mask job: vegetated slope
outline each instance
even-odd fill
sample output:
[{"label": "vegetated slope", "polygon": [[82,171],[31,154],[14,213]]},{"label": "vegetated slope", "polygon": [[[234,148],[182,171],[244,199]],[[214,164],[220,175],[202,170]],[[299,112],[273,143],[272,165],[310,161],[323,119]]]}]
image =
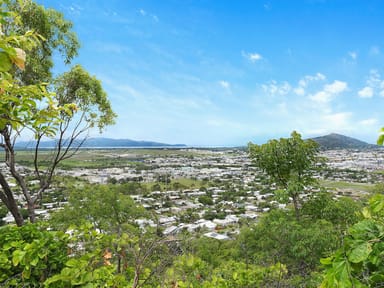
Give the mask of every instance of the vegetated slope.
[{"label": "vegetated slope", "polygon": [[332,149],[367,149],[378,148],[379,146],[367,143],[363,141],[350,137],[334,133],[331,133],[331,134],[319,137],[310,138],[319,144],[321,149],[329,150]]},{"label": "vegetated slope", "polygon": [[[87,148],[102,148],[125,147],[185,147],[185,144],[169,144],[150,141],[139,141],[128,139],[123,139],[101,138],[89,138],[83,143],[82,147]],[[24,141],[16,143],[16,148],[20,149],[24,149],[33,148],[35,143],[34,141]],[[40,148],[54,148],[56,143],[55,140],[50,140],[48,141],[44,141],[40,143]]]},{"label": "vegetated slope", "polygon": [[153,147],[174,146],[187,146],[184,144],[172,144],[162,143],[150,141],[139,141],[128,139],[121,139],[101,138],[91,138],[86,141],[84,146],[91,147]]}]

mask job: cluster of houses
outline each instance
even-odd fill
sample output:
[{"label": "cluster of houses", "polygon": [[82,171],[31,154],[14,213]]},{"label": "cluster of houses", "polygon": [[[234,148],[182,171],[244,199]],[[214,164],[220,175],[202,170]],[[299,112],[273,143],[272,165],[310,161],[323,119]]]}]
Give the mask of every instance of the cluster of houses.
[{"label": "cluster of houses", "polygon": [[[151,191],[145,194],[130,195],[135,201],[143,206],[156,212],[158,223],[149,222],[145,219],[137,219],[138,225],[161,225],[164,234],[169,235],[175,234],[185,230],[191,232],[199,232],[208,237],[219,239],[228,239],[234,234],[238,233],[242,223],[249,221],[255,221],[259,215],[274,207],[285,208],[285,204],[280,204],[273,200],[273,192],[275,188],[267,182],[265,175],[253,167],[246,151],[237,149],[218,150],[212,149],[184,149],[185,153],[169,153],[157,156],[150,154],[140,156],[140,160],[147,169],[139,169],[137,165],[131,165],[132,155],[124,155],[110,152],[110,157],[127,157],[127,166],[123,167],[90,169],[78,168],[67,170],[57,170],[58,174],[83,178],[92,183],[106,183],[112,181],[139,181],[143,183],[153,183],[160,181],[183,179],[193,179],[208,184],[202,187],[177,188],[170,186],[166,189]],[[322,156],[327,158],[327,168],[317,176],[337,181],[344,181],[369,183],[382,180],[383,173],[376,173],[384,169],[384,154],[381,150],[375,151],[358,151],[336,150],[322,152]],[[45,203],[41,210],[36,211],[43,216],[47,216],[50,210],[65,203]],[[9,222],[13,220],[9,215],[2,220]]]},{"label": "cluster of houses", "polygon": [[[260,191],[247,191],[244,196],[236,197],[236,201],[223,200],[222,194],[228,192],[218,187],[210,187],[204,191],[197,189],[187,189],[176,191],[153,191],[149,196],[137,195],[131,197],[146,208],[154,210],[158,215],[158,224],[164,228],[163,234],[167,235],[171,234],[175,234],[184,230],[191,232],[206,232],[204,235],[208,237],[220,239],[229,239],[230,235],[238,233],[242,222],[256,219],[260,213],[268,211],[270,209],[269,205],[278,205],[282,208],[286,206],[270,200],[273,195],[272,193],[260,194]],[[213,201],[209,204],[203,204],[199,197],[208,194]],[[232,193],[236,195],[236,188],[232,187]],[[146,223],[144,219],[140,219],[142,224]],[[170,202],[171,204],[165,205]]]},{"label": "cluster of houses", "polygon": [[324,157],[326,160],[326,168],[318,175],[323,178],[334,181],[339,181],[363,183],[375,184],[380,182],[384,182],[384,149],[361,150],[353,149],[350,150],[345,149],[341,150],[330,150],[322,152],[320,156]]}]

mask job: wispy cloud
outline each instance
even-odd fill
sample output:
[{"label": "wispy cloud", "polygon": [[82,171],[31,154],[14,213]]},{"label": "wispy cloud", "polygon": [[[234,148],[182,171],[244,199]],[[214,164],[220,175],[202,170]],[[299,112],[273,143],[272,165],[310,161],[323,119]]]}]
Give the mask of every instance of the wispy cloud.
[{"label": "wispy cloud", "polygon": [[[339,104],[344,102],[344,93],[350,89],[347,82],[338,80],[327,81],[327,77],[321,73],[303,76],[297,82],[296,87],[287,81],[278,82],[273,81],[260,85],[261,89],[253,100],[252,104],[255,110],[255,114],[259,113],[258,119],[267,125],[264,133],[268,133],[267,129],[275,131],[274,133],[286,133],[283,127],[288,127],[291,131],[295,129],[307,137],[322,134],[334,132],[345,133],[353,131],[356,127],[355,116],[351,107],[346,107]],[[265,128],[259,127],[261,130]]]},{"label": "wispy cloud", "polygon": [[348,52],[348,54],[352,60],[356,60],[358,56],[357,52],[353,51],[349,51],[351,52]]},{"label": "wispy cloud", "polygon": [[371,46],[369,52],[370,55],[375,56],[380,54],[380,48],[377,46]]},{"label": "wispy cloud", "polygon": [[368,118],[370,119],[365,119],[360,121],[359,124],[363,125],[364,126],[374,126],[378,124],[378,119],[374,118]]},{"label": "wispy cloud", "polygon": [[263,59],[262,55],[258,53],[249,53],[242,51],[242,56],[249,60],[250,62],[254,63],[261,60],[262,59]]},{"label": "wispy cloud", "polygon": [[272,8],[271,4],[268,2],[266,4],[265,2],[263,6],[266,11],[270,11]]},{"label": "wispy cloud", "polygon": [[148,16],[149,17],[155,22],[159,22],[159,17],[157,15],[150,13],[149,13],[145,10],[141,8],[141,9],[138,10],[138,12],[141,16],[146,17]]},{"label": "wispy cloud", "polygon": [[306,91],[305,89],[310,82],[318,81],[322,81],[326,79],[326,78],[323,74],[319,73],[318,73],[314,75],[307,75],[300,79],[296,88],[294,88],[294,92],[298,95],[302,96],[305,95]]},{"label": "wispy cloud", "polygon": [[342,130],[351,130],[350,119],[353,113],[349,112],[337,112],[339,113],[334,113],[326,114],[322,117],[324,121],[324,125],[335,131]]},{"label": "wispy cloud", "polygon": [[132,49],[127,45],[123,45],[119,43],[113,42],[95,42],[93,43],[95,51],[101,52],[114,53],[119,54],[123,53],[132,52]]},{"label": "wispy cloud", "polygon": [[379,72],[375,69],[371,69],[368,77],[366,83],[371,87],[377,87],[381,82],[381,76]]},{"label": "wispy cloud", "polygon": [[371,98],[373,95],[373,89],[374,88],[367,86],[358,91],[358,93],[359,97],[364,98]]},{"label": "wispy cloud", "polygon": [[347,83],[342,81],[336,80],[331,84],[328,84],[324,86],[324,91],[330,94],[338,94],[345,91],[347,88]]},{"label": "wispy cloud", "polygon": [[222,80],[220,81],[219,82],[220,86],[221,86],[226,89],[229,89],[230,87],[230,83],[226,81]]},{"label": "wispy cloud", "polygon": [[61,8],[64,10],[68,11],[68,13],[74,15],[78,16],[81,15],[81,14],[84,9],[84,8],[76,4],[72,4],[68,6],[64,6],[63,4],[60,4]]},{"label": "wispy cloud", "polygon": [[348,86],[346,82],[335,80],[334,82],[330,84],[326,84],[323,88],[323,90],[319,91],[318,92],[314,94],[309,96],[310,99],[315,102],[320,103],[327,103],[331,101],[334,97],[343,92],[347,90]]},{"label": "wispy cloud", "polygon": [[[346,97],[345,92],[351,89],[346,82],[338,80],[330,80],[322,73],[315,74],[303,76],[297,81],[292,81],[296,86],[287,81],[280,81],[274,80],[259,84],[256,91],[242,91],[242,101],[232,101],[232,97],[218,98],[226,91],[234,90],[230,93],[236,96],[239,91],[234,79],[224,78],[215,82],[205,81],[197,77],[172,75],[172,79],[176,78],[174,85],[158,86],[154,83],[149,82],[141,83],[134,81],[125,85],[115,85],[108,83],[108,87],[114,87],[114,96],[118,103],[123,103],[130,106],[131,112],[117,111],[120,115],[119,122],[125,122],[131,137],[140,138],[143,132],[132,123],[140,123],[147,126],[151,121],[157,124],[148,129],[152,138],[167,142],[177,130],[178,142],[185,142],[191,145],[190,133],[199,133],[204,130],[204,141],[221,144],[214,139],[238,138],[248,142],[251,138],[246,139],[250,132],[256,135],[270,135],[271,131],[276,135],[284,135],[295,129],[306,137],[334,132],[350,134],[360,130],[373,128],[379,121],[372,115],[354,114],[352,108],[340,105]],[[303,95],[298,95],[297,88],[303,88]],[[225,135],[229,128],[232,135]],[[358,96],[356,90],[352,95]]]},{"label": "wispy cloud", "polygon": [[275,96],[280,96],[287,95],[292,89],[291,85],[286,81],[279,83],[277,81],[273,80],[266,84],[262,84],[261,86],[266,95],[274,97]]},{"label": "wispy cloud", "polygon": [[375,69],[371,69],[368,76],[366,80],[366,86],[359,90],[358,94],[360,98],[371,98],[376,94],[380,95],[380,96],[384,97],[384,80],[381,79],[381,76],[379,72]]}]

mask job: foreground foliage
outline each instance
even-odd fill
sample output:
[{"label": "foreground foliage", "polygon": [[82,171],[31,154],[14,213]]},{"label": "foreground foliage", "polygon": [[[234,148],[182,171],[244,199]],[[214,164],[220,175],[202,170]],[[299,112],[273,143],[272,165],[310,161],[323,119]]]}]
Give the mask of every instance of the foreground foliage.
[{"label": "foreground foliage", "polygon": [[48,278],[60,272],[64,266],[65,261],[68,259],[67,251],[68,247],[68,235],[62,232],[52,232],[41,229],[36,225],[29,224],[20,228],[13,226],[6,226],[0,227],[0,287],[37,287]]},{"label": "foreground foliage", "polygon": [[[161,227],[141,226],[135,220],[145,217],[156,222],[156,218],[131,200],[125,185],[88,185],[79,181],[71,190],[68,205],[54,214],[48,223],[30,224],[19,227],[7,225],[0,229],[0,286],[5,287],[191,287],[317,287],[321,282],[322,267],[326,269],[323,287],[333,287],[345,279],[329,267],[339,267],[339,251],[353,248],[351,261],[374,261],[378,265],[373,280],[381,273],[381,260],[374,258],[382,252],[379,241],[366,238],[367,244],[356,246],[354,241],[342,237],[348,227],[353,231],[359,231],[361,238],[368,231],[360,229],[365,220],[355,224],[360,219],[354,214],[359,205],[349,199],[334,200],[328,193],[316,194],[301,207],[301,221],[297,221],[293,209],[275,210],[265,214],[257,223],[244,227],[235,239],[223,241],[204,237],[197,234],[182,233],[175,236],[163,236]],[[363,214],[376,222],[382,214],[379,202],[372,200],[375,208],[366,209]],[[366,275],[372,263],[361,265],[360,275],[354,270],[357,276]],[[367,255],[365,248],[376,253]],[[323,266],[318,259],[328,257],[323,260]]]},{"label": "foreground foliage", "polygon": [[[103,90],[100,82],[78,65],[52,80],[51,71],[53,65],[52,56],[56,50],[61,53],[67,65],[77,53],[78,45],[76,36],[72,30],[72,23],[64,19],[63,15],[55,10],[49,9],[28,0],[4,0],[0,6],[0,148],[4,150],[6,157],[3,161],[6,169],[0,170],[0,199],[15,218],[16,225],[22,226],[24,222],[20,209],[21,204],[17,196],[20,191],[26,203],[30,222],[36,222],[35,208],[40,205],[44,193],[51,185],[55,170],[62,161],[71,157],[83,145],[89,129],[96,127],[101,131],[108,125],[113,124],[115,116],[106,94]],[[35,188],[30,187],[24,173],[20,169],[17,155],[15,151],[15,143],[26,131],[32,135],[33,167],[33,175],[38,184]],[[41,155],[41,141],[48,138],[54,139],[54,148],[49,155]],[[10,181],[15,181],[16,187],[10,186]]]},{"label": "foreground foliage", "polygon": [[325,277],[321,287],[382,287],[384,284],[384,223],[383,219],[384,213],[384,196],[379,194],[370,199],[369,204],[362,212],[363,219],[348,229],[348,233],[344,239],[341,247],[332,256],[322,259],[321,262],[325,268]]}]

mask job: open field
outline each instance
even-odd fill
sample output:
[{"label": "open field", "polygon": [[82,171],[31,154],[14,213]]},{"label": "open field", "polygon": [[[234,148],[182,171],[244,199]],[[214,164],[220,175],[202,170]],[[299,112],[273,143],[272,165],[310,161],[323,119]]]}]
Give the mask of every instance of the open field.
[{"label": "open field", "polygon": [[349,190],[357,192],[362,191],[369,193],[371,192],[373,187],[374,187],[374,184],[364,183],[349,182],[343,181],[339,181],[321,180],[320,183],[322,187],[333,189],[340,189]]},{"label": "open field", "polygon": [[[165,158],[170,157],[183,157],[190,158],[210,155],[209,151],[197,149],[185,149],[153,148],[134,148],[122,149],[80,149],[73,157],[63,161],[60,166],[62,169],[83,168],[101,168],[120,167],[140,165],[140,163],[145,159],[159,157]],[[33,150],[18,150],[16,154],[19,163],[28,167],[33,167]],[[44,159],[49,159],[49,157],[52,153],[52,150],[47,149],[39,151],[39,158],[43,160],[40,164],[44,165]],[[0,153],[0,157],[4,157],[4,152]]]}]

